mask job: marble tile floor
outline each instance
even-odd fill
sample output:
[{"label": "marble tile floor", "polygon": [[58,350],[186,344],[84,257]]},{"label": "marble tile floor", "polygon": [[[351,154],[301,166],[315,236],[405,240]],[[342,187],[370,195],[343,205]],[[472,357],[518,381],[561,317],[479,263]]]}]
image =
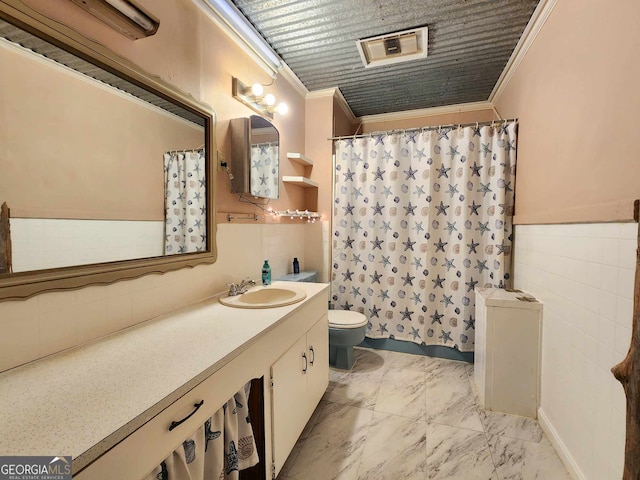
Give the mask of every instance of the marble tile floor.
[{"label": "marble tile floor", "polygon": [[483,410],[479,407],[473,379],[473,364],[394,352],[356,348],[356,365],[351,372],[331,369],[328,389],[278,476],[278,480],[440,480],[567,480],[571,478],[535,420]]}]

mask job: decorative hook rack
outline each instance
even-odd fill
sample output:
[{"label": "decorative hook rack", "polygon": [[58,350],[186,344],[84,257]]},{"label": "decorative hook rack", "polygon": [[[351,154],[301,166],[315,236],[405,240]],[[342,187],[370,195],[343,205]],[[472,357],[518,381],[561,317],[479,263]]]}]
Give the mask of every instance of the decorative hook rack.
[{"label": "decorative hook rack", "polygon": [[322,220],[322,216],[317,212],[311,212],[307,210],[302,211],[298,210],[287,210],[281,211],[274,211],[273,213],[276,215],[286,217],[290,217],[290,219],[298,218],[302,219],[306,219],[308,223],[314,223],[318,220]]}]

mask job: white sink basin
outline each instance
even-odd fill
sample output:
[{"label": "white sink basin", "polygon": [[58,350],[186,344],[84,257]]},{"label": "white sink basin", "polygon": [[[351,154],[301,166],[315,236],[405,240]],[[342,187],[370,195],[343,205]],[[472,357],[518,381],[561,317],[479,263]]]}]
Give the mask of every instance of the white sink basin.
[{"label": "white sink basin", "polygon": [[220,297],[219,302],[227,306],[238,308],[258,309],[279,307],[293,304],[301,301],[306,298],[306,293],[301,289],[294,287],[264,287],[255,287],[243,294],[234,296]]}]

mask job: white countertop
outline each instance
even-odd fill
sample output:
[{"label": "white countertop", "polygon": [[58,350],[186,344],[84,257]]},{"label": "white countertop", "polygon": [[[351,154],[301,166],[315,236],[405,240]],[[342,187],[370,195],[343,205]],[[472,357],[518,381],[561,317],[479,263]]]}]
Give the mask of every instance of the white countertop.
[{"label": "white countertop", "polygon": [[[204,301],[127,329],[95,342],[54,355],[0,374],[0,455],[72,455],[74,472],[79,470],[131,433],[188,391],[236,357],[305,302],[277,308],[247,310],[222,306],[214,297]],[[320,294],[328,285],[311,283],[294,283],[296,287],[305,290],[308,299]],[[293,285],[287,282],[274,282],[274,285]]]}]

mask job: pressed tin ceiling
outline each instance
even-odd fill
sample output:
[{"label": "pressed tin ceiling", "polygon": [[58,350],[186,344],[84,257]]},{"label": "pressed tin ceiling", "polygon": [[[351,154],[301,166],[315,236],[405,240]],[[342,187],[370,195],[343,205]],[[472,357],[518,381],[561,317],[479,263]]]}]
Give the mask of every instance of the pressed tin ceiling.
[{"label": "pressed tin ceiling", "polygon": [[[356,116],[369,115],[487,100],[540,0],[236,0],[232,0],[310,91],[338,87]],[[365,69],[355,43],[359,39],[405,30],[424,25],[428,26],[428,57],[415,61]]]}]

